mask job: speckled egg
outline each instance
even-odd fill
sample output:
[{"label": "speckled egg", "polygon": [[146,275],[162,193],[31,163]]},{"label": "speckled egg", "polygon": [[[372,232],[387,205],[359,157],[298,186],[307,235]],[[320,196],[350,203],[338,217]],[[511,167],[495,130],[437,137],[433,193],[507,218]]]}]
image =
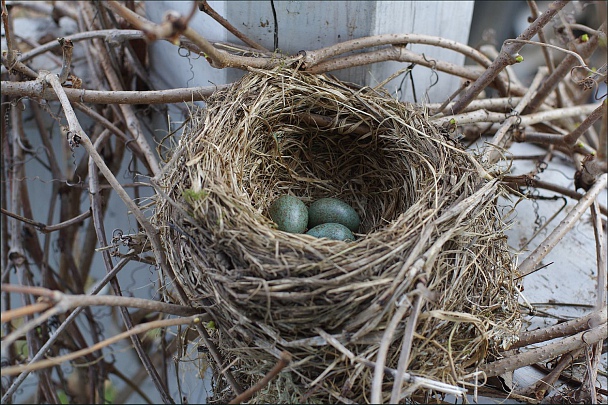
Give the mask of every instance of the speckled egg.
[{"label": "speckled egg", "polygon": [[340,200],[335,198],[322,198],[312,203],[309,208],[308,213],[308,228],[311,229],[318,225],[325,223],[338,223],[343,225],[355,233],[358,229],[360,224],[360,219],[358,214],[351,206]]},{"label": "speckled egg", "polygon": [[308,210],[305,204],[296,197],[285,195],[277,199],[269,208],[269,213],[272,219],[277,225],[279,230],[291,233],[303,233],[306,229],[308,222]]},{"label": "speckled egg", "polygon": [[305,233],[318,238],[327,238],[335,240],[349,241],[353,241],[356,239],[350,229],[343,225],[338,223],[324,223],[314,227]]}]

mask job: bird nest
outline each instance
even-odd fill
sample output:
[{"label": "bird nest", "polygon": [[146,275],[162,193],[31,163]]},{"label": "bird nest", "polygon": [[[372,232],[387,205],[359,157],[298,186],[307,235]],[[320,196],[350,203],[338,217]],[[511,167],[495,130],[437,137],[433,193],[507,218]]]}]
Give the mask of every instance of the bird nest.
[{"label": "bird nest", "polygon": [[[387,368],[396,369],[405,338],[410,352],[407,373],[454,385],[463,384],[466,374],[512,341],[519,328],[514,269],[496,200],[503,190],[488,168],[448,137],[445,131],[430,124],[423,108],[396,101],[380,89],[356,88],[326,76],[279,68],[270,71],[254,70],[226,90],[216,92],[203,111],[196,112],[163,171],[154,220],[160,231],[177,282],[195,306],[212,315],[216,326],[208,329],[226,364],[244,387],[255,384],[273,367],[283,350],[291,354],[292,362],[251,400],[255,402],[369,402],[375,362],[382,361]],[[294,195],[307,204],[322,197],[336,197],[350,204],[361,216],[361,226],[353,243],[279,231],[267,213],[276,197]],[[216,383],[214,400],[224,401],[232,397],[221,377]],[[382,391],[390,395],[392,376],[384,376]],[[404,333],[409,322],[414,334]]]}]

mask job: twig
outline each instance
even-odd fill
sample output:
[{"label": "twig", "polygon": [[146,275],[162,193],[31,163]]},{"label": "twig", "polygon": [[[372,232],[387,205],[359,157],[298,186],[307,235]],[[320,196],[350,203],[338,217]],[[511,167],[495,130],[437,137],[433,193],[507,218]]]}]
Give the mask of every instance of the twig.
[{"label": "twig", "polygon": [[602,114],[607,115],[607,102],[605,98],[604,101],[573,131],[563,137],[563,141],[565,145],[571,146],[575,144],[581,135],[591,127],[602,115]]},{"label": "twig", "polygon": [[[221,85],[217,86],[203,86],[188,88],[178,88],[163,90],[139,91],[105,91],[82,89],[65,88],[64,90],[68,99],[73,102],[78,102],[102,104],[162,104],[201,101],[205,100],[216,91],[229,87],[231,85]],[[58,100],[57,96],[51,89],[45,88],[43,84],[38,81],[17,82],[7,81],[1,81],[1,90],[4,95],[8,96],[42,98],[48,100]]]},{"label": "twig", "polygon": [[[89,154],[88,164],[89,190],[91,208],[93,216],[93,223],[98,242],[102,246],[107,246],[106,234],[102,216],[103,211],[99,189],[99,177],[97,168],[93,157]],[[160,395],[164,403],[174,404],[174,402],[167,389],[166,383],[162,381],[147,352],[143,347],[141,340],[138,335],[132,335],[131,340],[134,348],[142,364]],[[134,324],[130,314],[125,307],[120,307],[119,311],[126,329],[132,329]],[[112,268],[112,262],[108,250],[102,251],[102,258],[106,268],[106,272],[110,272]],[[122,296],[122,290],[117,278],[111,278],[110,283],[116,296]],[[95,142],[94,149],[97,150],[104,143],[104,134],[108,133],[104,131]]]},{"label": "twig", "polygon": [[[596,308],[606,310],[607,306],[606,298],[607,282],[606,243],[606,236],[601,223],[598,203],[596,199],[591,207],[591,216],[594,229],[594,235],[596,244],[597,270],[597,287]],[[588,400],[592,403],[597,403],[595,388],[595,383],[602,353],[602,342],[600,341],[591,346],[589,362],[585,378],[585,383],[589,396]]]},{"label": "twig", "polygon": [[572,56],[577,59],[583,68],[589,72],[593,72],[587,65],[583,59],[580,55],[574,52],[555,45],[533,41],[516,39],[509,39],[504,42],[505,44],[516,43],[535,45],[542,46],[540,47],[545,47],[558,50],[566,53]]},{"label": "twig", "polygon": [[[517,63],[516,57],[518,52],[523,46],[523,44],[517,43],[512,43],[508,44],[504,44],[499,55],[485,72],[466,90],[453,107],[454,112],[458,113],[484,89],[488,86],[503,69],[507,66]],[[548,10],[537,18],[525,31],[516,38],[519,40],[529,40],[551,20],[568,2],[567,0],[557,0],[550,4]]]},{"label": "twig", "polygon": [[[574,190],[551,183],[545,182],[526,175],[520,175],[518,176],[503,176],[501,180],[503,184],[509,185],[514,184],[520,186],[528,186],[557,192],[565,196],[578,200],[582,199],[584,195]],[[600,212],[604,215],[608,215],[608,209],[606,206],[600,205]]]},{"label": "twig", "polygon": [[306,70],[308,72],[315,74],[319,74],[337,70],[387,61],[392,61],[407,62],[431,68],[470,80],[476,80],[480,75],[480,73],[472,69],[447,62],[438,60],[430,61],[423,56],[414,52],[410,51],[403,47],[392,46],[378,50],[331,59],[320,63]]},{"label": "twig", "polygon": [[11,69],[13,64],[16,60],[17,52],[14,47],[12,39],[11,26],[9,19],[9,15],[8,11],[6,7],[6,0],[1,0],[1,14],[2,22],[4,26],[5,30],[5,36],[7,49],[6,54],[6,65],[7,69]]},{"label": "twig", "polygon": [[572,351],[584,345],[590,345],[603,340],[608,330],[608,326],[605,322],[604,324],[563,339],[557,342],[552,343],[492,362],[480,367],[480,370],[484,372],[487,377],[497,376],[517,369],[523,366],[532,364],[553,358]]},{"label": "twig", "polygon": [[[596,104],[587,104],[583,105],[550,110],[534,113],[527,115],[520,115],[518,121],[521,126],[529,126],[540,123],[544,121],[548,121],[557,120],[582,114],[589,114],[599,106]],[[443,125],[453,120],[458,125],[462,125],[471,123],[486,122],[501,122],[505,120],[505,115],[500,113],[493,113],[481,110],[472,112],[452,115],[438,118],[432,118],[429,120],[437,125]]]},{"label": "twig", "polygon": [[150,322],[134,326],[132,329],[111,337],[90,347],[73,352],[67,355],[39,361],[35,363],[26,365],[14,366],[5,367],[1,369],[1,375],[4,376],[16,375],[25,371],[30,372],[50,367],[64,363],[94,352],[117,342],[125,338],[154,329],[194,323],[195,324],[199,323],[204,319],[200,316],[196,315],[184,318],[168,319]]},{"label": "twig", "polygon": [[[32,358],[28,364],[34,363],[47,354],[48,351],[55,342],[68,327],[76,318],[84,308],[80,307],[75,309],[48,339]],[[91,295],[96,294],[108,283],[110,279],[114,277],[131,259],[129,256],[120,260],[110,273],[106,274],[103,279],[98,282],[91,290]],[[29,374],[29,371],[25,371],[18,376],[2,397],[2,403],[7,403],[8,400],[16,391]]]},{"label": "twig", "polygon": [[[130,105],[119,104],[120,110],[124,116],[126,125],[132,137],[141,149],[145,158],[144,163],[146,163],[152,175],[157,174],[160,170],[158,161],[152,149],[148,143],[145,136],[140,123],[136,118],[134,111]],[[121,80],[118,75],[117,70],[113,68],[110,62],[111,58],[105,46],[101,43],[99,39],[92,39],[93,43],[97,45],[97,48],[100,55],[99,61],[107,79],[111,89],[115,91],[123,90]],[[90,4],[82,2],[84,19],[93,20],[92,14],[94,14]],[[92,26],[91,21],[88,25]]]},{"label": "twig", "polygon": [[561,373],[577,358],[578,358],[583,351],[585,347],[580,347],[569,353],[563,354],[556,366],[552,369],[550,373],[540,379],[536,384],[525,389],[519,393],[522,395],[533,395],[539,400],[541,400],[545,397],[547,392],[551,390],[560,377]]},{"label": "twig", "polygon": [[421,44],[434,46],[452,50],[462,54],[470,58],[484,67],[490,66],[491,62],[485,55],[473,48],[453,40],[435,36],[419,34],[382,34],[378,35],[360,38],[346,41],[313,51],[308,51],[304,59],[304,69],[308,70],[326,60],[345,53],[373,47],[391,45],[402,48],[409,44]]},{"label": "twig", "polygon": [[592,187],[560,223],[551,233],[519,266],[518,271],[523,276],[531,273],[538,264],[576,223],[584,212],[593,202],[597,196],[606,186],[608,174],[604,173],[596,181]]},{"label": "twig", "polygon": [[511,127],[520,120],[519,114],[521,114],[525,108],[543,79],[547,73],[547,69],[543,67],[540,67],[531,84],[528,91],[521,99],[513,111],[513,115],[506,119],[490,141],[491,147],[487,147],[481,159],[484,161],[492,163],[496,162],[501,156],[499,150],[507,148],[507,146],[511,139],[507,134]]},{"label": "twig", "polygon": [[[190,316],[201,312],[193,308],[146,299],[131,297],[99,295],[76,295],[66,294],[60,291],[43,288],[8,284],[2,284],[1,289],[7,292],[17,292],[25,294],[39,295],[46,298],[46,304],[50,303],[61,311],[66,312],[71,309],[83,306],[115,306],[140,308],[178,316]],[[9,315],[5,312],[2,317],[2,322],[8,322],[14,318],[14,315]]]},{"label": "twig", "polygon": [[265,387],[276,375],[291,362],[292,357],[290,353],[286,351],[282,351],[280,355],[280,359],[270,371],[256,384],[240,394],[228,403],[233,404],[238,404],[242,402],[246,401],[254,395],[258,391]]},{"label": "twig", "polygon": [[458,89],[451,94],[437,109],[433,110],[431,110],[433,115],[439,114],[443,112],[449,104],[453,100],[467,87],[470,85],[470,81],[467,80],[460,85]]},{"label": "twig", "polygon": [[60,38],[58,41],[62,47],[63,55],[61,72],[59,74],[59,81],[63,84],[67,79],[70,73],[72,60],[73,50],[73,43],[69,40],[63,39],[65,38]]},{"label": "twig", "polygon": [[[15,309],[3,311],[2,314],[2,323],[9,323],[12,319],[19,318],[30,315],[47,310],[53,305],[47,302],[39,302],[37,303]],[[4,286],[8,284],[2,284],[2,288],[4,291]],[[3,341],[3,344],[7,344],[7,343]]]},{"label": "twig", "polygon": [[515,349],[527,346],[531,344],[548,341],[553,339],[578,333],[606,322],[607,317],[605,308],[600,310],[596,310],[582,317],[572,320],[564,322],[548,327],[522,333],[517,340],[509,349]]},{"label": "twig", "polygon": [[[543,84],[539,88],[535,96],[524,111],[524,114],[528,114],[537,110],[547,97],[570,71],[577,61],[578,58],[568,54],[559,64]],[[586,42],[579,46],[578,50],[578,54],[584,59],[590,56],[593,51],[598,45],[598,36],[594,35]],[[604,31],[607,27],[605,21],[599,28],[600,31]]]},{"label": "twig", "polygon": [[[6,67],[7,73],[10,69],[10,74],[13,70],[21,73],[25,75],[33,78],[37,77],[37,73],[27,66],[21,62],[17,60],[13,61],[11,64],[3,54],[1,58],[3,68]],[[5,70],[4,68],[2,74]]]},{"label": "twig", "polygon": [[573,29],[580,30],[592,35],[596,35],[605,40],[606,40],[606,33],[603,32],[598,30],[593,29],[585,25],[576,23],[567,23],[563,25],[568,28]]},{"label": "twig", "polygon": [[290,63],[299,59],[300,55],[287,61],[281,61],[280,57],[271,62],[263,58],[253,58],[234,55],[228,53],[217,49],[212,44],[186,24],[184,19],[175,13],[168,13],[164,22],[160,24],[155,24],[138,15],[120,4],[117,1],[111,0],[104,3],[104,4],[122,17],[135,27],[143,31],[149,40],[166,39],[175,44],[179,43],[179,36],[183,35],[195,44],[212,66],[219,69],[227,67],[232,67],[246,70],[249,67],[261,68],[273,66],[279,63]]},{"label": "twig", "polygon": [[208,4],[207,0],[200,0],[199,3],[199,9],[208,15],[220,24],[236,37],[243,42],[249,46],[255,49],[265,52],[271,52],[261,45],[257,43],[242,33],[227,20],[219,14]]},{"label": "twig", "polygon": [[19,215],[13,213],[8,211],[3,208],[0,208],[1,213],[33,226],[37,228],[40,232],[45,233],[50,233],[80,223],[91,216],[91,210],[87,211],[75,217],[63,222],[57,224],[51,225],[46,225],[41,223]]}]

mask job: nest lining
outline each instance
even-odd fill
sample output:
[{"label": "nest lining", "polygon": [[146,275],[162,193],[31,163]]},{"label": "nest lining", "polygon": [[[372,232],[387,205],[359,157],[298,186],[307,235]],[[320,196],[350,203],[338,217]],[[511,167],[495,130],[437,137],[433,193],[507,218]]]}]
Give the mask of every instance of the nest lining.
[{"label": "nest lining", "polygon": [[[356,90],[332,78],[279,68],[271,71],[254,70],[227,90],[217,92],[209,101],[206,109],[193,115],[191,128],[186,131],[159,181],[164,193],[158,200],[154,219],[161,232],[171,265],[180,284],[195,305],[211,313],[219,327],[212,336],[229,361],[236,361],[237,374],[245,387],[255,382],[273,365],[281,350],[288,350],[295,359],[287,371],[253,400],[261,402],[287,401],[285,392],[293,393],[289,401],[344,401],[367,402],[373,371],[360,362],[354,364],[319,336],[321,331],[331,334],[360,358],[375,361],[382,336],[400,304],[413,301],[422,280],[428,292],[416,329],[408,372],[457,385],[468,368],[484,360],[498,344],[507,345],[519,328],[513,268],[495,199],[502,192],[497,182],[481,178],[479,162],[427,121],[424,111],[410,104],[398,103],[386,94],[367,88]],[[338,197],[355,208],[362,220],[355,242],[332,241],[278,231],[267,213],[271,203],[282,194],[294,195],[308,204],[321,197]],[[406,317],[395,332],[385,365],[396,368]]]}]

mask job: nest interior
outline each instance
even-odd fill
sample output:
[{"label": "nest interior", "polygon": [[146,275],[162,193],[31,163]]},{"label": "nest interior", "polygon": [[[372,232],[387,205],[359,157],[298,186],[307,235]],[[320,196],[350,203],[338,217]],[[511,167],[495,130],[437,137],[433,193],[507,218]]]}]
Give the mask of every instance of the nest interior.
[{"label": "nest interior", "polygon": [[[154,216],[178,283],[191,300],[191,305],[211,313],[217,326],[210,334],[245,388],[259,380],[275,363],[283,349],[293,356],[291,365],[253,399],[257,402],[368,401],[373,372],[366,361],[376,362],[381,344],[387,345],[386,367],[396,368],[411,308],[417,296],[422,296],[407,368],[409,373],[459,385],[469,369],[493,354],[499,345],[508,346],[519,328],[513,266],[496,201],[502,189],[473,155],[451,141],[445,132],[429,123],[425,111],[417,106],[398,102],[382,91],[369,88],[355,88],[325,75],[312,75],[280,67],[274,70],[253,70],[227,90],[216,92],[204,110],[196,112],[158,180],[160,192]],[[363,220],[355,242],[334,241],[278,231],[267,213],[271,203],[284,193],[298,197],[307,204],[321,197],[337,197],[350,204]],[[222,400],[222,384],[221,379],[216,387],[216,399]],[[384,378],[384,391],[390,394],[391,380]],[[339,345],[353,353],[355,360],[349,359]],[[389,332],[391,322],[398,327]]]}]

